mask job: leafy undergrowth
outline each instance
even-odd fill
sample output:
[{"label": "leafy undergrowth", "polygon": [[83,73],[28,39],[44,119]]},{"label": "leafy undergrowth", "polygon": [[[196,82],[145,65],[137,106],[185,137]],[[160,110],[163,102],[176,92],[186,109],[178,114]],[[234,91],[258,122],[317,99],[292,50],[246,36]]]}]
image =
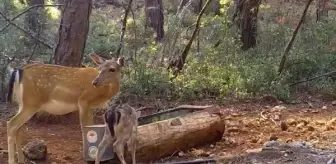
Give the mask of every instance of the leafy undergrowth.
[{"label": "leafy undergrowth", "polygon": [[[244,155],[258,148],[262,147],[263,144],[271,139],[276,139],[282,142],[303,141],[307,141],[317,148],[333,148],[336,144],[336,138],[334,132],[336,128],[336,119],[333,118],[336,116],[336,107],[329,103],[315,103],[311,104],[283,105],[287,108],[269,106],[258,103],[241,103],[239,104],[222,106],[222,108],[229,108],[234,111],[227,116],[226,121],[226,130],[221,141],[201,147],[194,148],[187,151],[178,151],[170,156],[162,159],[158,162],[162,162],[208,158],[216,158],[221,159]],[[61,124],[48,125],[44,124],[30,123],[24,126],[27,133],[26,138],[26,142],[36,138],[44,140],[48,147],[48,163],[56,162],[57,163],[67,163],[78,164],[83,163],[82,159],[81,138],[80,125],[76,122],[68,121]],[[288,127],[286,131],[282,131],[281,128],[270,120],[266,120],[260,116],[260,111],[265,111],[265,115],[281,118],[285,122]],[[0,128],[0,148],[7,149],[6,129],[4,123]],[[6,163],[7,157],[6,153],[0,156],[0,163]]]}]

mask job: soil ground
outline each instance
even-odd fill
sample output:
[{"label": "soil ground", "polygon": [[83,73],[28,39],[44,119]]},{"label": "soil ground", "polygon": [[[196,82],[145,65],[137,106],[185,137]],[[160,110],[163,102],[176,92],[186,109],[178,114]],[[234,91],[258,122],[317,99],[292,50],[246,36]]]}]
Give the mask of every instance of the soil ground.
[{"label": "soil ground", "polygon": [[[258,103],[243,103],[223,106],[222,108],[228,108],[233,111],[226,117],[226,130],[222,139],[220,142],[210,144],[183,152],[177,152],[168,157],[164,158],[157,162],[177,161],[187,159],[216,158],[223,163],[250,163],[259,160],[259,163],[314,163],[314,158],[317,163],[325,163],[331,156],[324,157],[316,155],[310,157],[300,151],[294,156],[292,154],[281,151],[260,152],[256,154],[250,152],[255,152],[264,145],[263,144],[270,140],[277,140],[282,142],[303,141],[307,141],[317,148],[332,149],[336,147],[336,137],[335,133],[336,123],[336,107],[329,102],[324,103],[317,103],[312,105],[304,104],[288,105],[282,104],[287,108],[276,108]],[[80,126],[76,119],[67,118],[58,124],[33,123],[31,121],[24,125],[26,142],[35,139],[40,139],[45,141],[48,148],[48,162],[41,162],[43,163],[64,164],[68,163],[75,164],[80,164],[84,163],[82,157],[82,148]],[[270,120],[265,119],[260,116],[261,110],[265,111],[265,115],[269,116],[278,117],[284,121],[289,128],[284,132],[280,127]],[[7,149],[6,128],[4,122],[0,127],[0,149]],[[3,164],[7,163],[7,154],[0,154],[0,163]]]}]

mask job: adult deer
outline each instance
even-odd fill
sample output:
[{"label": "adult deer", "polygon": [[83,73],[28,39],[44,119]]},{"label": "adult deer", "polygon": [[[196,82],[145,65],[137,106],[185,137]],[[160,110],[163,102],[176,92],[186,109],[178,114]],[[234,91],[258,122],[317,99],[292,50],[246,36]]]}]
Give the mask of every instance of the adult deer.
[{"label": "adult deer", "polygon": [[9,164],[15,163],[15,147],[18,154],[18,163],[24,163],[24,156],[21,147],[21,137],[18,136],[18,131],[22,125],[28,121],[36,112],[46,112],[55,115],[62,115],[79,110],[79,114],[82,131],[84,126],[93,125],[93,109],[105,106],[110,99],[119,92],[120,86],[120,71],[124,64],[124,57],[114,58],[106,60],[95,54],[88,55],[94,63],[98,66],[98,69],[89,67],[85,68],[77,68],[46,64],[33,64],[27,65],[20,69],[16,69],[12,72],[9,83],[8,101],[11,101],[14,94],[19,105],[19,109],[17,114],[7,122],[8,148],[8,160]]}]

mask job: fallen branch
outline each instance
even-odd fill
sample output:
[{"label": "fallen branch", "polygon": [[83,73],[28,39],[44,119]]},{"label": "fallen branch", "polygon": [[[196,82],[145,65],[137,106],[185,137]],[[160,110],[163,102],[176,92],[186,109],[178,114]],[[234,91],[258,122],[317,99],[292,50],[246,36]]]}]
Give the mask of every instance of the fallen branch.
[{"label": "fallen branch", "polygon": [[281,124],[279,124],[272,118],[266,117],[264,114],[265,111],[261,111],[263,112],[260,112],[260,116],[264,119],[267,120],[271,120],[275,125],[279,126]]},{"label": "fallen branch", "polygon": [[197,18],[196,25],[196,26],[191,37],[191,38],[188,43],[185,47],[181,55],[179,56],[174,60],[173,60],[169,63],[168,70],[171,69],[174,76],[173,78],[176,78],[178,73],[182,70],[187,56],[193,42],[193,41],[195,38],[199,29],[200,23],[201,18],[205,11],[209,5],[211,1],[212,0],[207,0],[207,1],[200,12]]},{"label": "fallen branch", "polygon": [[306,15],[308,9],[313,0],[308,0],[308,1],[303,12],[300,20],[294,31],[291,39],[288,43],[283,54],[282,59],[279,66],[278,71],[278,75],[280,75],[284,67],[286,60],[287,57],[291,48],[292,48],[295,38],[303,22]]},{"label": "fallen branch", "polygon": [[8,153],[8,150],[0,150],[0,153]]},{"label": "fallen branch", "polygon": [[[59,6],[63,6],[63,4],[46,5],[41,4],[37,5],[35,5],[31,6],[19,14],[15,16],[10,20],[13,21],[25,13],[34,8],[41,7],[50,7]],[[9,28],[10,23],[7,23],[0,31],[1,32],[3,32],[8,26]]]},{"label": "fallen branch", "polygon": [[32,34],[26,30],[22,28],[13,22],[8,18],[1,12],[0,13],[0,14],[4,19],[15,27],[23,32],[27,35],[28,35],[35,40],[45,46],[50,49],[54,49],[53,48],[52,46],[48,44],[43,41],[42,41],[37,38]]},{"label": "fallen branch", "polygon": [[131,10],[132,5],[132,1],[134,0],[129,0],[129,2],[127,7],[126,9],[123,3],[122,5],[125,10],[125,14],[122,22],[122,26],[120,38],[119,45],[117,50],[116,53],[115,53],[117,57],[120,55],[123,44],[123,41],[126,29],[127,18],[130,10]]},{"label": "fallen branch", "polygon": [[299,81],[289,84],[289,86],[290,86],[301,83],[311,81],[318,78],[324,77],[329,75],[334,74],[336,73],[336,71],[331,71],[333,72],[330,72],[320,75],[314,77],[304,80]]}]

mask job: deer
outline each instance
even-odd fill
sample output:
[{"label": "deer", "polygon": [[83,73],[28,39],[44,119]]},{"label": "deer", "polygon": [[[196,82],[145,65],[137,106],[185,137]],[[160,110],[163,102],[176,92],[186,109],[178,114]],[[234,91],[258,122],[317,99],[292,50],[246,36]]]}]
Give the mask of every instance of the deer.
[{"label": "deer", "polygon": [[106,149],[109,145],[113,144],[113,148],[116,153],[118,158],[122,164],[126,164],[124,157],[124,148],[127,143],[128,150],[131,154],[132,158],[132,164],[135,164],[136,143],[137,131],[138,122],[137,119],[141,116],[141,111],[137,111],[132,107],[128,103],[120,105],[114,105],[109,108],[104,114],[105,130],[103,138],[99,145],[96,153],[95,164],[99,164],[102,157]]},{"label": "deer", "polygon": [[10,75],[9,84],[9,88],[7,96],[7,102],[17,101],[19,108],[17,114],[7,121],[8,153],[8,164],[15,164],[15,154],[17,150],[17,159],[18,163],[24,163],[24,156],[22,150],[22,141],[19,135],[20,127],[28,121],[36,112],[45,112],[54,115],[64,115],[75,111],[79,111],[79,117],[82,133],[82,138],[84,142],[85,137],[83,133],[83,127],[94,124],[93,117],[93,109],[106,107],[109,100],[119,92],[121,79],[120,74],[124,64],[124,57],[122,56],[117,58],[105,59],[98,55],[92,53],[88,55],[96,67],[87,67],[83,68],[69,67],[51,64],[28,64],[20,68],[15,68]]}]

